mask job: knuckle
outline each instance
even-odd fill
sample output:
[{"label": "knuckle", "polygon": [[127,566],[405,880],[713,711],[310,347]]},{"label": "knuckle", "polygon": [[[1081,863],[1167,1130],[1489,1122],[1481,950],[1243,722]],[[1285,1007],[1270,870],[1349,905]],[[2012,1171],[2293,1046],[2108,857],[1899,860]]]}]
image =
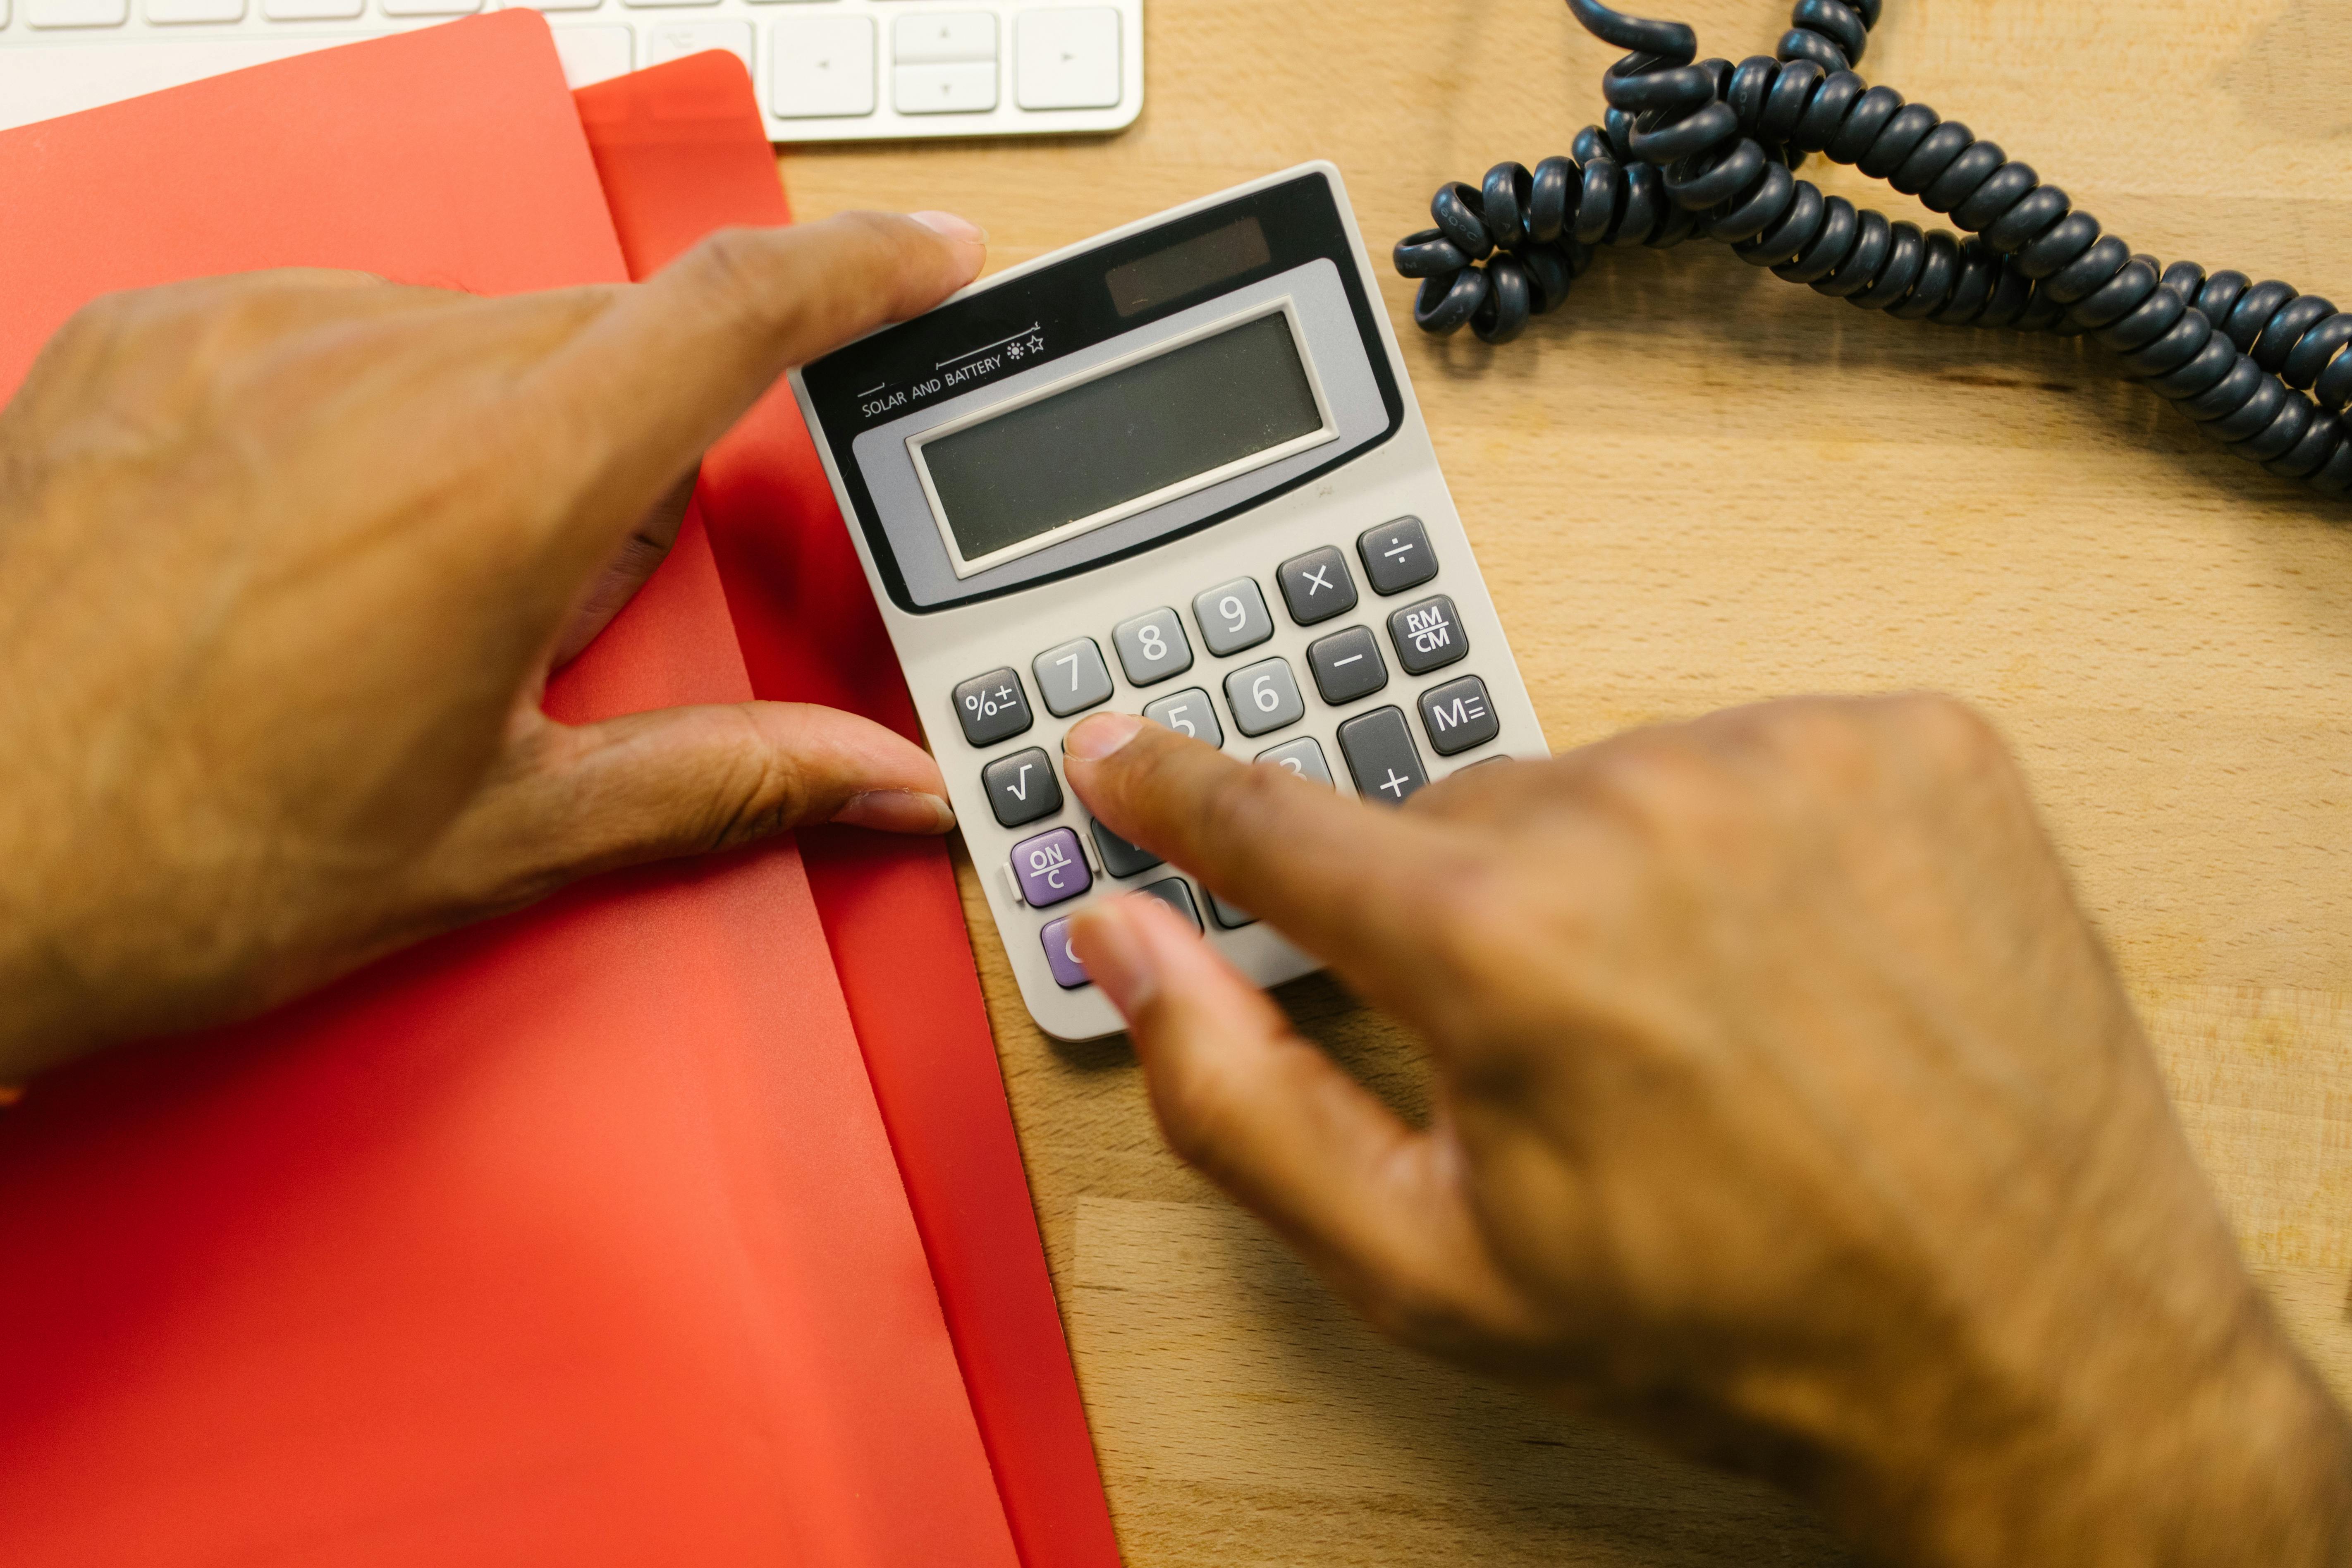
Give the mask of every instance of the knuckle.
[{"label": "knuckle", "polygon": [[1948,694],[1925,691],[1883,700],[1889,724],[1909,751],[1948,771],[1976,773],[1991,769],[2007,770],[2011,759],[2003,738],[1989,719],[1972,705]]}]

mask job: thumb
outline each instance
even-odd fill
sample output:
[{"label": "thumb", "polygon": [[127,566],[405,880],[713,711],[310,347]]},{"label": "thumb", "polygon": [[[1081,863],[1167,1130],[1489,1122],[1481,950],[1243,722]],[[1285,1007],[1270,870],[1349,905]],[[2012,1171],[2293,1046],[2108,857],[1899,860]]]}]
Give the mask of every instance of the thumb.
[{"label": "thumb", "polygon": [[450,901],[478,911],[525,904],[585,875],[632,864],[740,847],[811,823],[835,822],[901,833],[942,834],[954,825],[940,773],[929,753],[889,729],[856,715],[804,703],[748,702],[654,710],[577,727],[562,725],[530,709],[478,795],[431,856],[428,874]]}]

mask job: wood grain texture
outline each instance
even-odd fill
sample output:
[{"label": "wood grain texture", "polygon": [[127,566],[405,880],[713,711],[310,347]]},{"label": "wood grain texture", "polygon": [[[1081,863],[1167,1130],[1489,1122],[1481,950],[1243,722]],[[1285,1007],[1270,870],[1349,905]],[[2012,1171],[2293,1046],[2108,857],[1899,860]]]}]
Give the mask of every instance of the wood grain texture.
[{"label": "wood grain texture", "polygon": [[[2092,348],[1864,316],[1695,243],[1673,253],[1604,253],[1564,310],[1503,351],[1412,335],[1402,280],[1384,289],[1442,459],[1556,749],[1637,723],[1779,693],[1937,687],[1980,703],[2009,734],[2149,1024],[2188,1128],[2284,1318],[2341,1391],[2352,1378],[2352,514],[2214,450]],[[1163,1152],[1123,1044],[1058,1049],[1029,1026],[969,871],[966,896],[1017,1120],[1116,1515],[1132,1564],[1819,1564],[1843,1558],[1800,1509],[1389,1350],[1345,1319],[1282,1250]],[[784,157],[798,209],[950,206],[990,227],[1003,265],[1303,158],[1337,161],[1375,252],[1415,226],[1437,182],[1557,152],[1596,113],[1607,49],[1579,33],[1556,0],[1429,0],[1421,5],[1150,0],[1146,113],[1129,133],[1097,141],[829,148]],[[1864,72],[1994,137],[2140,248],[2352,299],[2351,20],[2325,0],[2189,8],[2170,0],[1890,0]],[[1326,981],[1285,990],[1306,1028],[1401,1106],[1422,1094],[1411,1040]],[[1680,6],[1710,53],[1769,50],[1786,6],[1713,0]],[[1933,219],[1845,170],[1806,174],[1896,215]]]}]

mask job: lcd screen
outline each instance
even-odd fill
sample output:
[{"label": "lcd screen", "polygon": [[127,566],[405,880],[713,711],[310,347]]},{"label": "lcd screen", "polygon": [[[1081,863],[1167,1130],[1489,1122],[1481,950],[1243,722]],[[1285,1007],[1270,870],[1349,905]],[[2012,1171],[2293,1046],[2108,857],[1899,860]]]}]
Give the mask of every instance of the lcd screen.
[{"label": "lcd screen", "polygon": [[963,559],[974,561],[1285,445],[1326,430],[1325,421],[1286,311],[1276,310],[919,444],[917,456]]}]

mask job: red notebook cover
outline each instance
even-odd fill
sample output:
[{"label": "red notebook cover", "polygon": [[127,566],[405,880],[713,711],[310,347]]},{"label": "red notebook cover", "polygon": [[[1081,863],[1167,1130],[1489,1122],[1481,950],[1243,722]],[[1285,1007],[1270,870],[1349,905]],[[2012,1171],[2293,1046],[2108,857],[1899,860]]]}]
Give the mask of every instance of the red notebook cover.
[{"label": "red notebook cover", "polygon": [[[948,855],[942,843],[822,828],[802,834],[803,858],[1025,1568],[1116,1568],[1118,1552],[1041,1246]],[[698,493],[757,695],[853,710],[921,739],[894,653],[812,442],[787,387],[780,384],[706,458]],[[716,51],[583,89],[576,95],[632,276],[646,276],[717,226],[790,221],[782,188],[749,78],[736,57]]]},{"label": "red notebook cover", "polygon": [[[0,1120],[0,1561],[14,1564],[419,1563],[1013,1564],[1012,1536],[800,857],[790,843],[725,859],[633,871],[408,953],[254,1025],[121,1051],[43,1079]],[[0,209],[43,243],[0,253],[0,389],[14,388],[40,342],[85,298],[175,277],[287,263],[363,267],[398,279],[496,292],[624,277],[623,258],[542,21],[521,10],[300,58],[0,136]],[[744,695],[749,687],[699,516],[691,516],[668,563],[594,647],[550,688],[550,710],[572,719]]]}]

